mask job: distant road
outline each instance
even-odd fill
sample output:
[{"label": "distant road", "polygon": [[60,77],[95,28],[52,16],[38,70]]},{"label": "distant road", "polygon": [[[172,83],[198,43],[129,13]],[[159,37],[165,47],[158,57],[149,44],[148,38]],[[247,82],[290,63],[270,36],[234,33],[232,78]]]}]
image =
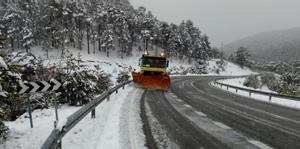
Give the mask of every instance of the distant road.
[{"label": "distant road", "polygon": [[291,149],[300,149],[300,110],[296,110],[251,99],[230,93],[220,89],[210,86],[208,83],[219,77],[207,76],[209,77],[184,77],[172,78],[172,85],[170,91],[166,92],[151,90],[145,92],[144,99],[150,110],[153,115],[164,128],[167,132],[167,136],[181,148],[195,148],[199,149],[200,147],[207,148],[266,148],[269,146],[274,148]]}]

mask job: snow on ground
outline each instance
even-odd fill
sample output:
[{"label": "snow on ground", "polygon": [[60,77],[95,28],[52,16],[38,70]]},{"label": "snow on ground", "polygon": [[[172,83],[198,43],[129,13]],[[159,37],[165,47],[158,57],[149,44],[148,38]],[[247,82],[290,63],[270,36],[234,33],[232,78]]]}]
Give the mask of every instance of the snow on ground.
[{"label": "snow on ground", "polygon": [[[124,90],[120,89],[118,94],[114,94],[111,96],[109,101],[105,101],[96,108],[96,119],[91,119],[89,114],[65,136],[62,141],[63,148],[78,149],[84,148],[89,149],[109,148],[114,149],[128,149],[126,148],[140,149],[144,148],[145,141],[142,128],[142,123],[139,117],[139,101],[141,98],[142,90],[136,88],[129,84]],[[5,143],[0,145],[0,148],[7,149],[11,149],[15,148],[22,149],[39,149],[50,133],[53,128],[53,122],[55,118],[54,109],[41,110],[35,110],[33,113],[34,128],[32,130],[29,126],[29,120],[26,113],[14,122],[6,122],[5,124],[10,127],[11,132],[8,139]],[[64,121],[65,118],[77,110],[81,107],[76,107],[62,106],[59,110],[59,115],[60,121]]]},{"label": "snow on ground", "polygon": [[[207,66],[207,74],[191,74],[189,73],[186,75],[191,76],[214,76],[218,75],[223,76],[242,76],[247,75],[256,74],[258,73],[254,72],[248,68],[246,67],[242,68],[239,66],[231,62],[224,60],[224,70],[220,69],[220,67],[217,63],[221,60],[219,59],[212,59],[208,61]],[[180,72],[183,70],[192,66],[192,64],[188,64],[184,63],[186,64],[180,64],[177,66],[171,67],[172,68],[176,67],[177,70],[178,68],[181,69],[176,71]],[[171,76],[184,76],[180,74],[179,74],[175,74]],[[219,73],[217,73],[217,71],[219,68]]]},{"label": "snow on ground", "polygon": [[243,83],[245,82],[246,78],[247,77],[243,77],[239,78],[227,79],[218,80],[218,82],[231,85],[244,88],[249,89],[261,91],[273,93],[277,93],[271,90],[265,85],[261,86],[261,88],[257,88],[257,89],[250,87],[244,86]]},{"label": "snow on ground", "polygon": [[[122,59],[119,54],[117,50],[110,51],[110,55],[108,58],[105,52],[99,52],[97,49],[93,55],[92,51],[89,55],[86,50],[81,50],[70,48],[64,52],[67,53],[72,53],[76,57],[80,56],[83,61],[83,64],[93,68],[95,65],[99,65],[102,70],[108,74],[110,74],[112,80],[115,84],[119,71],[126,71],[130,72],[134,69],[139,70],[139,60],[144,52],[143,51],[139,51],[137,47],[134,47],[133,51],[133,55],[128,57],[126,56]],[[217,63],[221,60],[219,59],[213,59],[208,61],[207,67],[208,75],[221,75],[232,76],[249,75],[255,73],[246,67],[242,68],[237,65],[230,62],[224,60],[224,71],[221,70],[218,74],[216,71],[219,67]],[[43,59],[44,61],[44,65],[60,65],[61,57],[61,50],[49,50],[49,59],[46,58],[46,52],[40,49],[42,47],[35,47],[30,51],[35,55]],[[194,63],[188,63],[188,61],[184,59],[182,60],[174,58],[169,58],[169,67],[168,69],[171,74],[177,73],[181,73],[189,68],[194,66]],[[151,53],[155,53],[155,51],[149,51],[151,55]],[[190,75],[195,75],[193,74],[187,74]]]},{"label": "snow on ground", "polygon": [[[74,49],[70,48],[69,52],[65,52],[70,54],[71,53],[76,57],[80,56],[84,62],[82,63],[85,65],[92,67],[96,65],[99,65],[102,70],[108,74],[112,75],[111,76],[112,81],[115,83],[119,72],[122,71],[126,71],[130,72],[134,69],[138,70],[139,72],[139,60],[144,52],[143,51],[139,51],[137,47],[136,46],[133,50],[133,55],[128,57],[126,56],[122,59],[116,49],[110,52],[110,56],[108,58],[105,52],[99,52],[97,49],[95,54],[91,53],[92,54],[88,54],[86,50],[82,50]],[[50,50],[49,53],[49,59],[46,58],[45,53],[45,52],[41,50],[41,47],[34,47],[31,51],[34,55],[43,59],[44,61],[44,65],[60,65],[61,57],[61,50]],[[171,60],[170,58],[169,68],[187,69],[188,68],[192,66],[193,66],[193,64],[189,64],[186,60],[181,60],[172,58]],[[154,51],[150,51],[150,54],[155,53]]]},{"label": "snow on ground", "polygon": [[129,93],[128,92],[129,96],[125,99],[125,101],[123,104],[122,110],[123,112],[121,117],[121,121],[123,121],[123,123],[121,123],[119,132],[120,132],[122,140],[121,142],[122,144],[121,148],[140,149],[145,149],[145,137],[144,133],[142,129],[143,126],[142,121],[140,115],[140,102],[143,91],[142,89],[133,89],[133,92]]},{"label": "snow on ground", "polygon": [[[8,138],[8,139],[4,144],[0,144],[0,148],[3,149],[35,149],[40,148],[41,145],[51,132],[54,126],[55,114],[54,108],[48,108],[50,109],[37,110],[33,111],[32,115],[33,119],[33,124],[34,128],[30,129],[30,125],[28,113],[25,113],[21,116],[15,121],[11,122],[5,122],[5,125],[9,127],[10,131]],[[59,119],[63,120],[64,119],[65,119],[74,112],[79,109],[79,107],[63,106],[59,108]]]},{"label": "snow on ground", "polygon": [[225,64],[224,69],[226,70],[220,72],[219,74],[216,73],[216,68],[217,70],[218,66],[217,62],[221,60],[219,59],[213,59],[208,62],[208,67],[207,67],[209,74],[213,75],[220,75],[231,76],[235,76],[248,75],[256,73],[246,67],[242,68],[239,66],[228,61],[225,61],[224,59]]},{"label": "snow on ground", "polygon": [[[80,65],[85,65],[90,67],[93,69],[95,68],[92,68],[96,65],[100,66],[101,70],[102,70],[106,73],[111,75],[111,80],[115,83],[119,72],[122,71],[130,71],[130,67],[135,68],[139,67],[138,66],[139,59],[142,53],[143,52],[137,52],[139,53],[134,55],[130,57],[123,56],[125,57],[122,60],[116,50],[111,52],[109,57],[107,57],[105,52],[99,52],[97,49],[95,54],[92,53],[88,54],[86,50],[84,50],[72,49],[72,48],[66,51],[66,55],[73,54],[74,57],[80,57],[83,61]],[[41,57],[44,61],[44,65],[63,65],[59,63],[62,61],[61,55],[61,50],[53,50],[49,51],[49,59],[46,58],[44,50],[43,52],[40,47],[34,47],[31,52],[34,53],[37,57]]]},{"label": "snow on ground", "polygon": [[[251,96],[251,97],[249,96],[249,92],[245,91],[238,90],[238,92],[236,92],[236,89],[230,88],[228,90],[229,92],[243,96],[245,96],[255,100],[257,100],[271,103],[293,108],[300,109],[300,101],[296,101],[283,98],[272,97],[270,102],[269,97],[269,96],[252,93]],[[245,88],[252,89],[254,88],[249,88],[242,85],[243,82],[245,78],[237,78],[235,79],[230,79],[220,80],[222,83],[231,85]],[[260,88],[262,89],[257,89],[267,92],[274,92],[265,87]],[[223,86],[222,90],[226,90],[228,89],[224,86]],[[214,86],[220,88],[220,86],[217,86],[212,83],[210,84]]]}]

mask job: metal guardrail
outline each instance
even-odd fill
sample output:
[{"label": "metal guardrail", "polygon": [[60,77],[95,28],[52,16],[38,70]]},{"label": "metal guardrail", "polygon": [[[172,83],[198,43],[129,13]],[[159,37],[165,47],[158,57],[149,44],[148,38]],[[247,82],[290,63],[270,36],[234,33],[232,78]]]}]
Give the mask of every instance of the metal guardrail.
[{"label": "metal guardrail", "polygon": [[287,100],[300,101],[300,97],[296,96],[285,95],[281,94],[266,92],[257,90],[249,89],[244,88],[231,85],[218,82],[218,80],[214,80],[214,84],[216,85],[220,85],[222,89],[222,86],[224,86],[228,89],[227,90],[230,88],[236,89],[236,92],[238,92],[238,90],[246,91],[249,92],[249,96],[251,96],[252,93],[263,95],[269,96],[269,101],[273,100],[272,99],[272,97],[277,97],[287,99]]},{"label": "metal guardrail", "polygon": [[[124,90],[125,85],[129,84],[132,81],[127,81],[112,88],[108,91],[104,93],[100,96],[96,98],[90,102],[68,117],[66,123],[60,128],[55,127],[50,134],[47,139],[42,146],[41,149],[61,149],[62,147],[62,138],[77,124],[87,115],[90,113],[92,118],[95,118],[95,108],[107,98],[108,99],[109,99],[111,94],[115,92],[118,93],[118,89],[123,88]],[[55,124],[57,123],[56,121]]]}]

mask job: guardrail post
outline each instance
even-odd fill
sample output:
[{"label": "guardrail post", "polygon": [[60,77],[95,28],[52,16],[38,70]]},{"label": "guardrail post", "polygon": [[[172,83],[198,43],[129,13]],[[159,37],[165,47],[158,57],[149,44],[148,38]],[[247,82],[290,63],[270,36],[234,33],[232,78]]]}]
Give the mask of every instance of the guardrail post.
[{"label": "guardrail post", "polygon": [[107,101],[111,100],[110,99],[110,95],[107,96]]},{"label": "guardrail post", "polygon": [[118,94],[118,88],[116,91],[116,94]]},{"label": "guardrail post", "polygon": [[57,128],[57,121],[54,121],[54,128]]},{"label": "guardrail post", "polygon": [[125,88],[125,83],[122,87],[123,91]]},{"label": "guardrail post", "polygon": [[220,85],[222,89],[222,84],[220,84]]},{"label": "guardrail post", "polygon": [[229,89],[228,85],[227,87],[227,91]]},{"label": "guardrail post", "polygon": [[96,113],[94,108],[91,112],[91,118],[94,119],[95,117],[95,113]]},{"label": "guardrail post", "polygon": [[249,91],[249,96],[251,96],[251,91]]},{"label": "guardrail post", "polygon": [[56,147],[56,149],[62,149],[62,140],[58,140],[57,144],[58,144]]},{"label": "guardrail post", "polygon": [[55,106],[54,104],[55,108],[55,116],[57,122],[59,120],[58,115],[58,106],[57,97],[55,96],[54,102]]},{"label": "guardrail post", "polygon": [[238,92],[238,89],[236,87],[236,92]]},{"label": "guardrail post", "polygon": [[269,101],[271,101],[272,96],[270,94],[269,97]]},{"label": "guardrail post", "polygon": [[27,99],[27,108],[29,116],[30,122],[30,128],[33,128],[33,124],[32,113],[30,101],[29,97],[30,98],[29,96]]}]

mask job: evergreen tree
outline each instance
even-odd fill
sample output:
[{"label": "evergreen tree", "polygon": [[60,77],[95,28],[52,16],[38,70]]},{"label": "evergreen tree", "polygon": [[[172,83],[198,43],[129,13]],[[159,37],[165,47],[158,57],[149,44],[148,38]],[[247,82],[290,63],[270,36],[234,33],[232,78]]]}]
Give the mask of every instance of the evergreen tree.
[{"label": "evergreen tree", "polygon": [[249,59],[251,56],[248,51],[247,48],[243,47],[241,47],[235,52],[236,56],[235,62],[241,66],[242,67],[246,66],[248,65],[249,67]]},{"label": "evergreen tree", "polygon": [[109,58],[109,53],[111,49],[115,46],[114,43],[113,27],[113,25],[111,24],[107,24],[105,27],[105,29],[101,37],[102,39],[102,43],[101,47],[105,50],[107,58],[108,56]]}]

